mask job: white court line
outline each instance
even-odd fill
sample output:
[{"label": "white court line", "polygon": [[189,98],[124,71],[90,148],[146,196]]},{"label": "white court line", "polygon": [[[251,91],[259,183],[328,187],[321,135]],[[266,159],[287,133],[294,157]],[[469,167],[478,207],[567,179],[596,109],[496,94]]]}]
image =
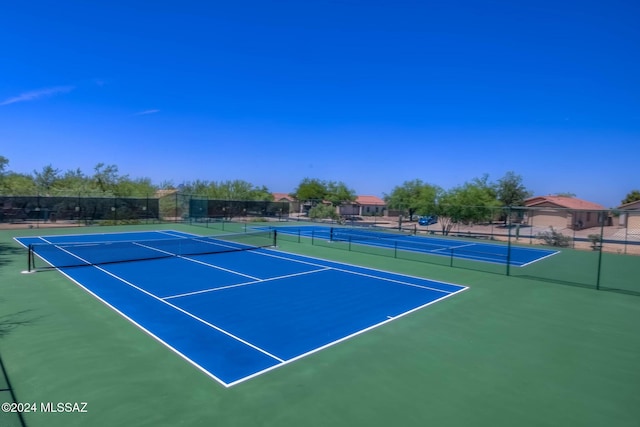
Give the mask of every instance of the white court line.
[{"label": "white court line", "polygon": [[[451,292],[440,289],[430,287],[402,281],[359,272],[346,269],[332,267],[328,267],[333,270],[380,280],[387,281],[394,283],[436,291],[449,294]],[[326,265],[312,263],[312,262],[303,261],[258,251],[253,253],[287,260],[319,267],[327,267]],[[365,269],[376,270],[366,267],[357,267]],[[401,274],[391,273],[398,276],[405,276]],[[410,275],[405,277],[411,277]],[[444,283],[443,281],[438,283]],[[460,286],[459,284],[454,286]]]},{"label": "white court line", "polygon": [[[78,281],[63,271],[58,269],[58,272],[89,294],[140,329],[187,362],[226,388],[230,387],[227,383],[215,375],[181,352],[133,319],[97,294],[90,290]],[[53,265],[46,259],[41,257],[41,259],[53,267]]]},{"label": "white court line", "polygon": [[173,253],[139,243],[134,242],[136,245],[163,253],[191,262],[207,266],[216,269],[238,275],[243,276],[255,280],[260,280],[260,278],[249,275],[232,270],[221,267],[213,264],[206,263],[206,262]]},{"label": "white court line", "polygon": [[443,300],[468,289],[466,286],[456,291],[432,301],[390,318],[351,334],[299,355],[287,360],[280,364],[272,366],[232,382],[227,385],[228,388],[251,379],[275,369],[291,363],[310,355],[321,351],[327,348],[367,332],[373,329],[408,315],[414,312],[422,309],[430,305]]},{"label": "white court line", "polygon": [[516,266],[518,267],[524,267],[529,265],[547,258],[555,255],[559,253],[561,251],[555,251],[543,257],[538,258],[527,263],[519,265]]},{"label": "white court line", "polygon": [[[161,234],[165,234],[170,236],[173,237],[177,237],[186,239],[190,237],[188,237],[183,234],[185,234],[189,235],[189,233],[179,234],[180,232],[172,230],[158,230],[157,232]],[[201,236],[194,235],[190,235],[195,237],[199,237]]]},{"label": "white court line", "polygon": [[[434,290],[447,293],[444,296],[391,318],[390,318],[332,342],[294,357],[286,361],[275,357],[280,363],[229,383],[226,383],[179,351],[140,325],[107,302],[83,286],[65,273],[59,270],[64,275],[128,320],[188,362],[224,386],[228,388],[295,361],[366,332],[372,329],[404,316],[468,289],[458,284],[443,282],[437,282],[458,287],[458,291],[446,292],[439,289]],[[276,255],[276,251],[272,249],[250,253],[273,257],[304,264],[321,267],[321,270],[333,270],[356,274],[403,284],[407,284],[401,281],[388,279],[378,276],[355,272],[307,261]],[[304,258],[332,264],[364,269],[402,277],[415,278],[419,280],[429,280],[424,278],[365,267],[300,255],[295,255],[300,258]],[[96,266],[97,269],[154,298],[159,299],[154,295],[101,268]],[[161,299],[164,303],[202,322],[202,320],[179,308]],[[433,289],[429,287],[412,284],[411,285],[427,289]],[[209,326],[218,329],[215,325],[211,325],[203,322]],[[317,272],[311,271],[306,273]],[[70,254],[78,258],[78,256]]]},{"label": "white court line", "polygon": [[[206,321],[191,313],[175,305],[170,303],[155,295],[112,273],[105,269],[96,265],[91,265],[91,266],[116,279],[151,297],[171,307],[196,320],[230,337],[264,354],[280,362],[284,362],[284,360],[253,344],[211,323]],[[90,265],[88,261],[62,248],[59,248],[62,250],[84,262]]]},{"label": "white court line", "polygon": [[[319,258],[307,255],[293,254],[289,254],[297,257],[309,259],[327,263],[342,265],[352,268],[356,268],[380,272],[386,274],[390,274],[397,276],[405,277],[419,280],[432,281],[442,284],[465,288],[465,286],[455,283],[447,282],[439,280],[432,280],[421,277],[379,269],[372,267],[368,267],[337,261]],[[327,266],[291,258],[280,255],[275,255],[275,253],[282,254],[287,252],[269,248],[264,248],[262,249],[267,252],[260,251],[252,252],[257,254],[279,258],[302,263],[317,266]]]},{"label": "white court line", "polygon": [[214,288],[207,289],[186,293],[169,296],[161,298],[164,300],[194,295],[222,290],[255,284],[282,279],[304,275],[308,274],[317,273],[323,271],[330,270],[331,268],[327,267],[321,269],[313,270],[297,273],[281,276],[263,279],[231,285]]},{"label": "white court line", "polygon": [[444,247],[442,248],[429,251],[427,252],[445,251],[457,249],[465,247],[474,246],[478,244],[474,243],[471,243],[473,244],[458,245],[460,246]]}]

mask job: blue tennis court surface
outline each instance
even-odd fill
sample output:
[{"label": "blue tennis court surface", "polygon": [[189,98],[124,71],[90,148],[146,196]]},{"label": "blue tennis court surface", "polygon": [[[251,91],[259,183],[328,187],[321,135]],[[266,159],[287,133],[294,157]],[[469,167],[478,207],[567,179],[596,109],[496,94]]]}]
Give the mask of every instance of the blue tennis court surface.
[{"label": "blue tennis court surface", "polygon": [[[244,245],[175,231],[30,237],[15,238],[23,246],[46,244],[47,250],[39,253],[43,260],[211,377],[229,387],[369,330],[465,290],[462,286],[286,253],[266,248],[227,252]],[[101,254],[105,245],[118,252],[125,252],[129,244],[137,257],[144,250],[164,257],[136,261],[93,264],[92,253]],[[221,245],[221,252],[197,255],[180,252],[172,256],[165,242],[168,238],[178,242],[200,243],[204,245]],[[104,254],[96,258],[102,262]]]},{"label": "blue tennis court surface", "polygon": [[362,245],[439,256],[505,265],[507,264],[518,267],[523,267],[558,253],[558,251],[499,244],[426,236],[406,235],[368,229],[360,229],[320,226],[280,226],[282,227],[271,227],[281,233],[317,238],[338,243],[348,242],[350,244]]}]

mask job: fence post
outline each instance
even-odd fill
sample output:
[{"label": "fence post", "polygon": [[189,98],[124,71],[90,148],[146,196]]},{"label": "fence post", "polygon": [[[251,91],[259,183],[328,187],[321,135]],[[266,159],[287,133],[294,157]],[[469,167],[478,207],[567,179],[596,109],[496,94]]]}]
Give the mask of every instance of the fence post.
[{"label": "fence post", "polygon": [[510,272],[511,250],[511,206],[508,207],[507,218],[508,240],[507,250],[506,267],[506,275],[510,277]]},{"label": "fence post", "polygon": [[174,216],[175,214],[174,221],[174,222],[178,223],[178,191],[176,191],[175,194],[175,209]]},{"label": "fence post", "polygon": [[602,255],[604,243],[603,235],[604,233],[604,212],[601,212],[600,216],[601,224],[600,237],[600,241],[598,259],[597,277],[596,286],[596,290],[600,289],[601,272],[602,262]]}]

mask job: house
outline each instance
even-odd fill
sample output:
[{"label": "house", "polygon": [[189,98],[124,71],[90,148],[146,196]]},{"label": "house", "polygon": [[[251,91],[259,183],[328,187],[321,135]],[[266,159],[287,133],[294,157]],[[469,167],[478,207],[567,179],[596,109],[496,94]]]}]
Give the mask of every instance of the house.
[{"label": "house", "polygon": [[559,196],[537,196],[525,200],[524,203],[526,207],[530,208],[527,212],[526,222],[531,226],[542,227],[552,227],[560,229],[568,228],[576,230],[593,227],[598,227],[608,220],[608,213],[605,207],[599,204],[573,197]]},{"label": "house", "polygon": [[300,211],[300,202],[293,197],[287,193],[272,193],[275,202],[281,202],[289,204],[289,208],[288,212],[292,213]]},{"label": "house", "polygon": [[356,197],[355,201],[348,203],[344,203],[338,207],[338,213],[342,216],[383,216],[386,209],[386,204],[383,200],[376,196],[366,195],[361,195]]},{"label": "house", "polygon": [[634,234],[640,234],[640,200],[628,203],[619,206],[616,210],[619,215],[618,218],[618,226],[622,228],[627,228],[628,232]]}]

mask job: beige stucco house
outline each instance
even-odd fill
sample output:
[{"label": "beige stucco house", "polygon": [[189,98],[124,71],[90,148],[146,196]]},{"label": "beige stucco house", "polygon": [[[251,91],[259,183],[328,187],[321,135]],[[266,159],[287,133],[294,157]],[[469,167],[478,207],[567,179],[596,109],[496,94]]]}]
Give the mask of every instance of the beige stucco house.
[{"label": "beige stucco house", "polygon": [[574,197],[558,196],[537,196],[525,200],[525,206],[529,208],[527,215],[526,221],[530,226],[545,227],[552,227],[560,229],[568,228],[576,230],[600,226],[608,221],[608,214],[606,208],[599,204]]},{"label": "beige stucco house", "polygon": [[618,226],[629,230],[633,230],[640,235],[640,200],[629,203],[620,206],[616,209]]},{"label": "beige stucco house", "polygon": [[361,195],[356,197],[355,201],[351,203],[345,203],[338,207],[338,213],[342,216],[383,216],[386,208],[386,204],[383,200],[376,196],[366,195]]}]

